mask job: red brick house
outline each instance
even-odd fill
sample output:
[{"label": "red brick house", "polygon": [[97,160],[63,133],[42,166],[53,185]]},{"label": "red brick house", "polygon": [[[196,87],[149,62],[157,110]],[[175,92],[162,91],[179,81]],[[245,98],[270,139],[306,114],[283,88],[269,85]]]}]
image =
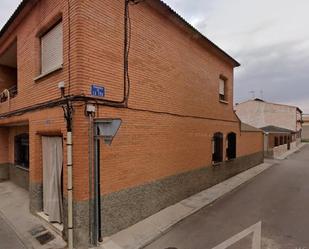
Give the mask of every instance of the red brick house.
[{"label": "red brick house", "polygon": [[[52,222],[64,224],[64,238],[73,235],[74,248],[82,248],[96,244],[103,237],[108,236],[137,222],[166,207],[263,161],[263,134],[259,131],[243,131],[233,109],[233,69],[240,64],[197,31],[160,0],[147,1],[63,0],[24,0],[0,32],[0,180],[10,180],[29,190],[30,208],[34,215],[38,214]],[[71,194],[73,210],[72,217],[70,212]]]}]

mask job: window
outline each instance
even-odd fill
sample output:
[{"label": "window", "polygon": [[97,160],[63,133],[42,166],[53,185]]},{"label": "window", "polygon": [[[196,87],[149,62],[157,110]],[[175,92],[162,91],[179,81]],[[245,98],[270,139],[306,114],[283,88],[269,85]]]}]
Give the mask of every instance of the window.
[{"label": "window", "polygon": [[62,66],[63,62],[63,39],[62,22],[60,22],[54,27],[44,35],[41,38],[41,74],[46,74],[55,70]]},{"label": "window", "polygon": [[227,141],[228,145],[227,150],[227,156],[228,160],[231,160],[236,158],[236,134],[232,132],[233,133],[229,133],[227,137]]},{"label": "window", "polygon": [[218,163],[223,161],[223,134],[219,132],[217,133],[215,133],[213,139],[213,161],[214,163]]},{"label": "window", "polygon": [[29,134],[23,134],[15,136],[14,146],[15,162],[16,165],[26,168],[29,168]]},{"label": "window", "polygon": [[283,136],[280,136],[280,145],[283,145],[284,144],[284,140]]},{"label": "window", "polygon": [[275,137],[275,147],[279,146],[279,141],[278,137]]},{"label": "window", "polygon": [[226,90],[226,82],[227,82],[226,78],[220,77],[219,84],[219,100],[222,101],[227,101]]},{"label": "window", "polygon": [[288,137],[286,135],[284,138],[284,144],[287,144],[288,142]]}]

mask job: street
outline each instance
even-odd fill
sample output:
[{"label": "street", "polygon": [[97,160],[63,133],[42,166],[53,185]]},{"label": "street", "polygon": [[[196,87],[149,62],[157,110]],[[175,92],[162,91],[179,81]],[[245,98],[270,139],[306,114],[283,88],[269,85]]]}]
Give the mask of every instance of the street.
[{"label": "street", "polygon": [[287,159],[278,163],[255,178],[251,181],[209,206],[204,208],[198,212],[179,223],[164,235],[145,248],[149,249],[163,249],[167,248],[188,249],[223,249],[227,248],[236,249],[309,249],[309,220],[308,216],[309,204],[309,145],[307,145],[298,152],[292,155]]},{"label": "street", "polygon": [[26,248],[19,239],[17,235],[15,233],[0,215],[0,248],[3,249],[24,249]]}]

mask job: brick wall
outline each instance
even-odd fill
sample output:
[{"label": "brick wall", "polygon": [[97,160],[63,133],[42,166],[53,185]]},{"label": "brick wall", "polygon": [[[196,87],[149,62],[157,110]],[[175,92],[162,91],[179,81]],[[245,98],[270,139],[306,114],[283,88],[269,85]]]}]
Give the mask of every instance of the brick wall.
[{"label": "brick wall", "polygon": [[[10,110],[7,103],[0,104],[0,113],[3,113],[50,100],[60,98],[61,94],[57,84],[61,81],[65,81],[67,88],[69,85],[69,67],[74,67],[74,63],[76,63],[75,56],[72,56],[70,65],[69,62],[68,54],[69,46],[72,54],[76,54],[75,38],[74,26],[76,15],[71,16],[72,25],[70,26],[72,41],[70,47],[68,40],[69,35],[68,14],[68,1],[60,0],[41,0],[39,1],[31,1],[27,8],[22,11],[19,16],[6,33],[0,39],[0,55],[15,42],[17,42],[18,74],[18,96],[10,101]],[[40,75],[40,35],[55,23],[62,16],[63,23],[64,51],[63,64],[63,68],[47,76],[35,81],[34,79]],[[74,90],[74,73],[72,72],[70,84],[71,94]],[[70,1],[72,12],[75,7],[77,1]],[[0,89],[6,86],[0,81]]]},{"label": "brick wall", "polygon": [[[236,120],[233,110],[233,66],[217,56],[201,42],[195,39],[187,30],[176,24],[144,2],[130,7],[131,23],[130,73],[131,84],[129,105],[133,108],[170,112],[185,115],[211,117],[221,119]],[[119,1],[96,0],[92,1],[87,0],[80,6],[80,29],[82,40],[79,51],[81,58],[78,65],[79,80],[83,94],[90,95],[90,84],[97,84],[106,87],[106,99],[121,100],[123,91],[123,29],[124,1]],[[229,104],[223,104],[219,102],[219,78],[221,74],[228,78],[228,88]]]},{"label": "brick wall", "polygon": [[[202,42],[193,36],[180,23],[176,23],[145,2],[130,8],[132,28],[130,58],[130,74],[131,84],[129,106],[132,110],[121,110],[110,108],[99,108],[97,117],[120,117],[125,121],[112,147],[102,147],[102,160],[103,192],[107,193],[138,185],[164,177],[211,164],[211,138],[215,132],[223,132],[225,136],[230,132],[235,132],[239,138],[239,123],[233,111],[233,66],[217,55]],[[68,18],[68,2],[60,0],[41,0],[32,6],[31,14],[24,14],[23,22],[11,30],[11,35],[0,38],[0,53],[17,38],[19,95],[11,103],[11,110],[60,97],[57,85],[59,81],[65,81],[68,92],[69,77],[71,85],[71,93],[89,95],[91,83],[106,87],[106,99],[121,100],[123,95],[123,21],[124,3],[120,0],[114,1],[100,0],[71,1],[71,26],[69,35]],[[26,115],[30,133],[30,179],[35,182],[41,181],[42,176],[41,159],[41,145],[40,134],[57,130],[61,134],[65,133],[65,124],[60,107],[47,111]],[[52,25],[62,12],[64,39],[64,62],[63,69],[37,81],[33,81],[40,71],[40,42],[38,34]],[[84,107],[80,107],[74,114],[74,172],[75,186],[82,186],[74,193],[76,199],[85,200],[89,198],[88,183],[89,177],[88,143],[88,132],[89,124],[84,115]],[[228,104],[219,103],[219,80],[221,74],[228,78]],[[255,153],[259,142],[252,147],[240,145],[239,156]],[[1,104],[0,113],[7,111],[8,105]],[[244,135],[248,142],[253,137]],[[70,34],[72,44],[67,43]],[[69,64],[69,46],[71,50]],[[159,114],[164,111],[170,114]]]},{"label": "brick wall", "polygon": [[[226,144],[226,137],[229,132],[237,133],[237,157],[243,157],[261,152],[263,148],[263,133],[240,132],[239,122],[233,111],[233,65],[217,55],[213,50],[171,17],[164,16],[147,3],[130,6],[132,28],[130,62],[130,74],[131,84],[128,110],[97,105],[96,118],[121,118],[123,123],[111,146],[101,145],[101,186],[103,195],[157,181],[167,177],[212,166],[212,138],[214,133],[221,131],[224,135],[224,148]],[[60,0],[31,1],[28,8],[32,13],[27,15],[27,9],[21,13],[22,23],[15,22],[5,36],[0,38],[0,54],[17,39],[18,69],[18,96],[11,100],[10,105],[0,103],[0,113],[14,110],[60,97],[60,92],[57,86],[59,81],[65,81],[67,94],[70,86],[70,93],[90,95],[90,85],[95,84],[105,87],[107,99],[120,101],[123,96],[123,0],[78,0],[70,1],[71,27],[68,26],[68,1]],[[35,185],[34,198],[38,198],[42,190],[42,152],[41,137],[45,135],[62,136],[64,147],[64,165],[66,164],[66,126],[61,106],[29,113],[0,120],[0,126],[13,126],[19,123],[27,123],[30,137],[30,184]],[[87,203],[92,198],[89,184],[92,168],[90,160],[93,155],[90,121],[85,115],[85,103],[74,103],[73,132],[73,200]],[[49,28],[62,14],[64,35],[64,63],[62,69],[39,80],[33,79],[40,74],[40,40],[38,35]],[[12,150],[5,152],[12,144],[12,137],[23,128],[11,128],[10,139],[5,137],[5,129],[0,128],[0,139],[8,140],[8,146],[0,154],[0,161],[5,159],[5,155],[9,155],[8,160],[13,161]],[[222,74],[228,79],[228,103],[219,103],[219,79]],[[42,200],[36,200],[35,210],[40,209]],[[64,189],[66,186],[67,172],[64,166]],[[69,45],[69,35],[72,41]]]},{"label": "brick wall", "polygon": [[237,143],[238,149],[238,156],[243,156],[253,154],[260,152],[262,152],[264,149],[264,137],[263,132],[250,132],[242,131]]},{"label": "brick wall", "polygon": [[[1,143],[1,148],[7,148],[7,151],[0,151],[0,161],[1,159],[1,154],[7,157],[6,162],[14,163],[14,137],[19,134],[29,132],[29,139],[30,149],[29,153],[30,165],[30,181],[36,183],[42,183],[42,152],[41,135],[50,135],[65,136],[66,132],[66,126],[64,120],[62,108],[51,108],[51,109],[29,113],[19,116],[15,116],[0,120],[0,141],[6,141],[6,143]],[[66,162],[66,149],[64,145],[64,166]],[[12,127],[6,128],[1,128],[1,127],[9,125]],[[64,178],[64,182],[66,183],[66,176]],[[64,169],[65,176],[66,175],[66,169]],[[23,125],[20,124],[27,124],[27,126]]]},{"label": "brick wall", "polygon": [[262,132],[243,132],[240,134],[238,122],[228,122],[203,119],[182,118],[176,116],[135,111],[131,110],[116,110],[112,108],[100,108],[99,116],[104,118],[119,117],[122,119],[122,125],[118,133],[113,142],[112,146],[102,145],[101,153],[102,181],[102,193],[107,194],[113,192],[147,183],[170,176],[204,167],[209,167],[212,163],[212,138],[215,132],[222,132],[224,135],[224,149],[227,143],[226,138],[228,133],[233,132],[237,134],[237,157],[241,157],[261,152],[263,151],[263,136]]}]

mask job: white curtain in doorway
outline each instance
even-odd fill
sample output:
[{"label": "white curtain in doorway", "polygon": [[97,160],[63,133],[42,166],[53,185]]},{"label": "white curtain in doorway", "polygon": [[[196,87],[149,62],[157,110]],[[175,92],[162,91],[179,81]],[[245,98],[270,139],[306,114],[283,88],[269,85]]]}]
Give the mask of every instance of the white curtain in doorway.
[{"label": "white curtain in doorway", "polygon": [[45,214],[49,216],[49,222],[55,222],[62,223],[62,195],[61,182],[62,174],[63,160],[62,137],[42,137],[43,173],[43,210]]}]

